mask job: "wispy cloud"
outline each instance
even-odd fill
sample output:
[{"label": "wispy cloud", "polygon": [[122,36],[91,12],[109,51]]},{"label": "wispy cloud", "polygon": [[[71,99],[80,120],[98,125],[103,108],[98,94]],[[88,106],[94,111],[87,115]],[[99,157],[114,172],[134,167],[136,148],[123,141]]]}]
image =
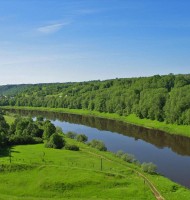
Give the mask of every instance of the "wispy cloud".
[{"label": "wispy cloud", "polygon": [[42,26],[37,29],[38,32],[44,34],[51,34],[55,33],[59,31],[65,26],[69,25],[71,23],[69,22],[65,22],[63,23],[55,23],[50,25],[44,26]]}]

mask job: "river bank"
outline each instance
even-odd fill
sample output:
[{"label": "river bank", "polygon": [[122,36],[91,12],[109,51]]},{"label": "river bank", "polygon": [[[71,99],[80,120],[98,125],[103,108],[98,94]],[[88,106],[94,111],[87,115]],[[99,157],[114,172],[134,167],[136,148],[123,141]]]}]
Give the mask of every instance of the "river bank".
[{"label": "river bank", "polygon": [[94,116],[103,118],[107,119],[111,119],[135,125],[144,127],[146,128],[160,130],[166,132],[170,134],[186,136],[186,137],[190,137],[190,126],[185,125],[169,124],[164,123],[166,122],[161,122],[154,120],[145,119],[141,119],[132,114],[128,116],[120,116],[117,114],[113,113],[102,113],[95,111],[84,110],[78,109],[57,108],[37,107],[27,107],[5,106],[1,106],[0,108],[9,110],[12,109],[21,110],[42,111],[53,112],[64,113],[81,115],[90,116]]}]

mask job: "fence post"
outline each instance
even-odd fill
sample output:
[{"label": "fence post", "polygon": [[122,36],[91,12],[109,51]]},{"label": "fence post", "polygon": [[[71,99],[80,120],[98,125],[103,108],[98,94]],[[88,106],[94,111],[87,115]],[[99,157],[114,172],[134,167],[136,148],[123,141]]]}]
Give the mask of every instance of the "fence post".
[{"label": "fence post", "polygon": [[11,152],[11,148],[9,148],[9,160],[11,165],[12,160],[11,157],[12,157]]}]

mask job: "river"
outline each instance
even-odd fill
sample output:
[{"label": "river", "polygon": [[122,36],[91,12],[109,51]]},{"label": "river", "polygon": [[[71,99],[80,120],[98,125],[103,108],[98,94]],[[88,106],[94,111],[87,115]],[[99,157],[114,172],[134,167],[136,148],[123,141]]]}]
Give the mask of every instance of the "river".
[{"label": "river", "polygon": [[48,112],[26,111],[19,111],[15,111],[16,112],[21,115],[29,115],[33,117],[40,115],[46,118],[51,120],[55,125],[61,127],[65,133],[69,131],[77,132],[75,133],[80,134],[82,133],[88,136],[89,141],[93,139],[98,139],[104,141],[109,151],[116,152],[119,150],[132,154],[141,162],[152,162],[157,165],[159,173],[180,184],[189,188],[190,188],[190,138],[182,136],[171,135],[161,131],[148,129],[141,127],[128,124],[122,122],[94,117],[90,117],[79,115]]}]

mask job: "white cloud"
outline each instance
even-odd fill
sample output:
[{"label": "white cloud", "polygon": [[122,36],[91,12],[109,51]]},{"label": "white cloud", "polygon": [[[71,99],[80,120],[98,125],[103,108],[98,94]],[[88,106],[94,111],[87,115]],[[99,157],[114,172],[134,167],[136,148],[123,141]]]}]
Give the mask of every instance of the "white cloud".
[{"label": "white cloud", "polygon": [[65,26],[71,24],[69,22],[65,22],[63,23],[57,23],[46,26],[39,27],[37,30],[39,32],[43,34],[50,34],[55,33],[59,31]]}]

